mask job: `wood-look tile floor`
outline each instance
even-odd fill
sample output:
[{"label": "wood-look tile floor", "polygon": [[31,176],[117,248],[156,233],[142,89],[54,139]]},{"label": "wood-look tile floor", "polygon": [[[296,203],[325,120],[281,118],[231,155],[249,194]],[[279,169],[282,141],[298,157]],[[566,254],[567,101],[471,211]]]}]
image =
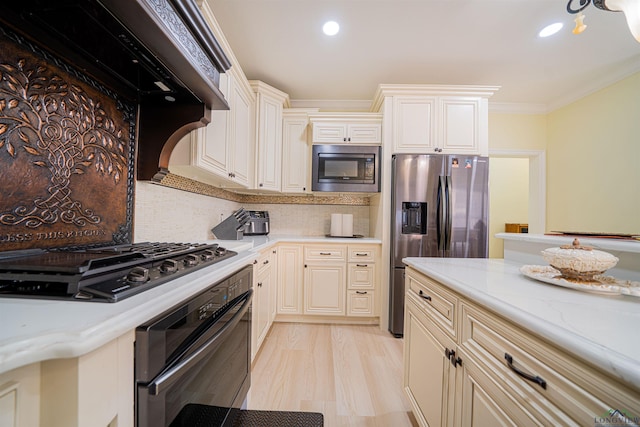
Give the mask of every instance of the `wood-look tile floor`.
[{"label": "wood-look tile floor", "polygon": [[251,384],[247,403],[248,409],[320,412],[324,414],[325,427],[353,426],[398,427],[417,427],[402,387],[402,341],[376,326],[326,325],[291,323],[274,323],[253,365]]}]

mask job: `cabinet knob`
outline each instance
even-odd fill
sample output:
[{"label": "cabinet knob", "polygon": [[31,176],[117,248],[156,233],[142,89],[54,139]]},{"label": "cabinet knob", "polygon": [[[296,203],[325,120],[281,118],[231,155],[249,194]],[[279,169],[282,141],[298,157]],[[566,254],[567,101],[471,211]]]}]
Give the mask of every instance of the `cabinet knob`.
[{"label": "cabinet knob", "polygon": [[261,183],[260,182],[259,187],[263,187],[263,183]]},{"label": "cabinet knob", "polygon": [[257,285],[258,287],[262,287],[262,282],[258,282]]}]

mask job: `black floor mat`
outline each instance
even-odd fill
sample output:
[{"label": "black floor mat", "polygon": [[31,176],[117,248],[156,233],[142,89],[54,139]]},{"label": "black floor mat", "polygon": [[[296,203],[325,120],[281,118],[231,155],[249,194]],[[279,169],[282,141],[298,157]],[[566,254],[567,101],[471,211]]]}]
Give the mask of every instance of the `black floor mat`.
[{"label": "black floor mat", "polygon": [[234,427],[324,427],[324,419],[323,414],[319,413],[309,412],[270,411],[255,410],[242,410],[234,423]]},{"label": "black floor mat", "polygon": [[[233,427],[324,427],[324,418],[322,413],[308,412],[280,411],[254,410],[242,410],[234,409],[229,416],[235,419]],[[227,415],[229,409],[214,406],[195,404],[189,404],[182,408],[181,412],[171,424],[170,427],[219,427],[223,422]]]}]

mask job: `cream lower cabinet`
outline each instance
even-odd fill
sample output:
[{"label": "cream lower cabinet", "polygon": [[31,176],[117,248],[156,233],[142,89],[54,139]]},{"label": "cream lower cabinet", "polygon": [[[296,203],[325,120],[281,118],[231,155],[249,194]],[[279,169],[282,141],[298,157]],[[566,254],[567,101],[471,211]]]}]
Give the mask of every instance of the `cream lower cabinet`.
[{"label": "cream lower cabinet", "polygon": [[369,317],[377,315],[376,296],[376,251],[374,246],[368,246],[348,245],[347,284],[347,316],[367,316]]},{"label": "cream lower cabinet", "polygon": [[258,352],[274,320],[276,307],[276,303],[277,257],[277,250],[270,248],[261,252],[254,267],[252,314],[252,360]]},{"label": "cream lower cabinet", "polygon": [[40,364],[36,363],[7,372],[0,375],[0,426],[5,427],[29,427],[39,425],[40,413]]},{"label": "cream lower cabinet", "polygon": [[48,360],[18,368],[0,375],[0,427],[134,427],[134,330],[130,332],[81,357]]},{"label": "cream lower cabinet", "polygon": [[304,314],[341,316],[346,314],[346,305],[345,301],[346,291],[346,245],[336,245],[314,246],[305,246],[304,273]]},{"label": "cream lower cabinet", "polygon": [[277,314],[280,320],[307,321],[320,321],[314,316],[321,316],[322,321],[331,321],[328,317],[343,318],[351,317],[354,322],[370,322],[378,315],[376,266],[379,250],[377,244],[358,244],[354,245],[310,243],[306,244],[280,243],[278,247],[278,281]]},{"label": "cream lower cabinet", "polygon": [[295,244],[280,244],[277,249],[278,253],[278,286],[277,309],[277,314],[285,314],[299,315],[303,313],[303,288],[304,276],[303,253],[303,246]]},{"label": "cream lower cabinet", "polygon": [[[610,417],[610,412],[620,411],[637,418],[640,413],[640,392],[630,388],[564,351],[561,346],[540,339],[506,319],[456,294],[443,285],[411,268],[407,268],[406,288],[404,386],[420,426],[583,426],[596,424],[595,420]],[[620,425],[636,425],[626,423],[620,416]]]}]

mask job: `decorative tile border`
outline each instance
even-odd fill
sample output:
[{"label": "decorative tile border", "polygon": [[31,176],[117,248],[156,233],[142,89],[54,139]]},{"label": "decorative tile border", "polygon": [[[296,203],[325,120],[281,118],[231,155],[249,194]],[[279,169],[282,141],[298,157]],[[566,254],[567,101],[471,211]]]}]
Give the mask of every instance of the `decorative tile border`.
[{"label": "decorative tile border", "polygon": [[169,173],[160,181],[160,185],[189,192],[236,202],[245,204],[249,203],[258,204],[296,204],[319,205],[339,205],[362,206],[369,206],[370,202],[368,196],[348,195],[343,194],[327,196],[305,195],[294,196],[280,195],[267,195],[241,194],[230,191],[174,174]]}]

